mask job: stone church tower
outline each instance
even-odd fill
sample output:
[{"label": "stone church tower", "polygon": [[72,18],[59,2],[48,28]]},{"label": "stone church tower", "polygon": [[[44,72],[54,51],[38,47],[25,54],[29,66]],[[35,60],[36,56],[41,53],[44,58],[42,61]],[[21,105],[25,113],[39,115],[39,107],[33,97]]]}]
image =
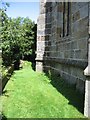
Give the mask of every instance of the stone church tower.
[{"label": "stone church tower", "polygon": [[84,112],[85,116],[89,116],[90,118],[90,37],[90,3],[88,2],[46,2],[46,0],[41,0],[40,3],[40,14],[38,18],[37,27],[37,48],[36,67],[36,71],[41,71],[39,72],[45,71],[49,71],[52,73],[54,72],[58,74],[63,78],[71,85],[75,85],[76,89],[82,93],[84,95],[85,92],[85,97]]}]

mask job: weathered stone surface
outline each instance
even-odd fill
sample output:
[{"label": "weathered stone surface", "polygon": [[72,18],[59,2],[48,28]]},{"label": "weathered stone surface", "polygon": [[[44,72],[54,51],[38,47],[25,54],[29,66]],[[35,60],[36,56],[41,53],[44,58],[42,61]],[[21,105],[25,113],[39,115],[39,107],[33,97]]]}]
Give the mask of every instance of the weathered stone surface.
[{"label": "weathered stone surface", "polygon": [[57,12],[63,12],[63,4],[62,3],[58,3],[57,8]]},{"label": "weathered stone surface", "polygon": [[84,5],[80,10],[80,18],[86,18],[88,15],[88,4]]},{"label": "weathered stone surface", "polygon": [[44,36],[45,34],[45,30],[38,30],[37,35],[39,36],[40,35]]},{"label": "weathered stone surface", "polygon": [[78,21],[76,20],[80,19],[80,12],[78,10],[73,16],[73,22]]},{"label": "weathered stone surface", "polygon": [[79,79],[75,80],[77,81],[76,84],[76,89],[80,91],[80,92],[84,94],[85,85],[85,81]]},{"label": "weathered stone surface", "polygon": [[41,62],[36,62],[37,66],[36,67],[36,71],[40,72],[43,71],[43,63]]},{"label": "weathered stone surface", "polygon": [[[58,72],[68,83],[73,84],[77,87],[75,88],[82,93],[84,93],[85,87],[84,83],[85,85],[86,76],[84,76],[84,69],[87,67],[88,63],[89,56],[88,51],[88,39],[90,36],[90,3],[86,2],[73,2],[70,4],[65,3],[65,8],[63,2],[55,2],[49,3],[51,2],[46,2],[42,0],[41,5],[41,10],[40,15],[38,19],[37,42],[37,58],[36,56],[37,61],[36,65],[37,71],[48,70],[53,70],[54,72]],[[38,62],[42,62],[39,64],[38,66]],[[69,7],[67,6],[70,5]]]},{"label": "weathered stone surface", "polygon": [[81,68],[83,68],[84,69],[87,65],[87,61],[81,60],[77,60],[67,59],[63,58],[65,59],[54,57],[46,57],[48,58],[44,58],[44,60],[51,61],[58,63],[67,65],[74,66]]},{"label": "weathered stone surface", "polygon": [[90,117],[90,76],[87,81],[86,79],[85,88],[85,98],[84,111],[84,115]]},{"label": "weathered stone surface", "polygon": [[72,7],[71,5],[72,12],[73,14],[79,10],[84,6],[88,4],[87,2],[72,2]]}]

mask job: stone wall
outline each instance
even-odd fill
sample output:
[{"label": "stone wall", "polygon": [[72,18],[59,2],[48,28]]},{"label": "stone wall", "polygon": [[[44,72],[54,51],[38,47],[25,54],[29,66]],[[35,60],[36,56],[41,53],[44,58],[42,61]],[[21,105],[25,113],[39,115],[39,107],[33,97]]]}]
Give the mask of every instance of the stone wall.
[{"label": "stone wall", "polygon": [[72,84],[74,84],[78,90],[82,93],[84,93],[84,86],[86,78],[83,73],[83,72],[87,65],[88,57],[88,36],[89,38],[88,29],[89,18],[88,11],[88,2],[80,2],[74,3],[76,2],[68,3],[52,2],[52,3],[41,1],[40,10],[40,15],[38,19],[38,23],[37,40],[37,49],[36,66],[36,70],[38,71],[42,71],[44,70],[57,72],[63,78],[69,83]]}]

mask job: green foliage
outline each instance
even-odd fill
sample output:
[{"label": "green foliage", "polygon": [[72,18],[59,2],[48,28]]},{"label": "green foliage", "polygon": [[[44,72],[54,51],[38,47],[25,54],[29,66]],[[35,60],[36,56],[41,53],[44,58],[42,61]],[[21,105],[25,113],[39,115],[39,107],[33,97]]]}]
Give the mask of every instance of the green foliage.
[{"label": "green foliage", "polygon": [[[0,25],[0,32],[1,34],[0,39],[2,42],[2,56],[3,64],[6,66],[10,65],[12,63],[20,65],[19,64],[20,58],[24,58],[24,56],[28,56],[34,54],[35,54],[35,48],[36,36],[35,38],[36,34],[36,26],[34,22],[27,17],[28,18],[20,18],[22,17],[14,18],[9,18],[5,12],[6,11],[6,7],[3,8],[5,9],[0,9],[1,22]],[[7,3],[4,5],[9,6],[9,4]]]},{"label": "green foliage", "polygon": [[11,63],[11,51],[10,46],[8,41],[7,41],[3,43],[2,46],[2,57],[4,64],[5,65],[9,66]]}]

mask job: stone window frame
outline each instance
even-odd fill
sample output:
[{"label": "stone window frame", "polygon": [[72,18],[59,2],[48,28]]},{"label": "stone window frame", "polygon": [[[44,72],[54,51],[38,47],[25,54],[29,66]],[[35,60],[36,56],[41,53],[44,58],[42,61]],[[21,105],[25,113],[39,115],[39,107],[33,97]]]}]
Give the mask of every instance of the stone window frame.
[{"label": "stone window frame", "polygon": [[71,33],[71,2],[63,2],[63,37],[69,36]]}]

